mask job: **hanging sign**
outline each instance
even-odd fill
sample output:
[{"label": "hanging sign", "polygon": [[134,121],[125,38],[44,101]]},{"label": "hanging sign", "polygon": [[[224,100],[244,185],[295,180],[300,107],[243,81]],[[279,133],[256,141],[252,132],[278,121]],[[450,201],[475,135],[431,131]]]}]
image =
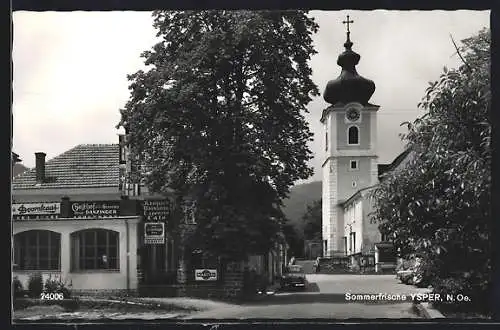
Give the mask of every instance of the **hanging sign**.
[{"label": "hanging sign", "polygon": [[213,281],[217,280],[217,270],[215,269],[196,269],[195,272],[195,280],[198,281]]},{"label": "hanging sign", "polygon": [[53,218],[58,217],[60,213],[60,203],[49,202],[51,203],[18,203],[12,204],[12,215],[14,218],[29,219],[42,216],[44,217]]},{"label": "hanging sign", "polygon": [[143,205],[144,215],[144,222],[166,222],[169,214],[170,209],[168,200],[145,200]]},{"label": "hanging sign", "polygon": [[115,217],[119,216],[120,202],[118,201],[108,201],[104,202],[100,201],[101,202],[75,202],[71,203],[71,210],[74,217],[92,218],[101,217]]},{"label": "hanging sign", "polygon": [[150,222],[148,223],[144,223],[144,243],[147,244],[164,244],[165,242],[165,225],[164,223],[154,222]]}]

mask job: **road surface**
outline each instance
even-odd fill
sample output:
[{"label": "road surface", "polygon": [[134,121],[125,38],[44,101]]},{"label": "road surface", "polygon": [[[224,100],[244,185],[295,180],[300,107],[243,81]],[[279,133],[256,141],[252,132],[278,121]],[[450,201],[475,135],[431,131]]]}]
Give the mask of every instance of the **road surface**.
[{"label": "road surface", "polygon": [[[265,297],[261,301],[242,306],[232,306],[193,314],[186,317],[186,319],[292,319],[312,318],[333,319],[363,319],[386,318],[390,319],[411,318],[418,318],[413,311],[409,295],[413,293],[426,292],[427,289],[419,289],[411,286],[398,283],[394,275],[353,275],[307,274],[308,288],[303,292],[285,292]],[[347,300],[346,293],[355,294],[371,294],[376,295],[381,294],[390,295],[392,299],[401,299],[396,301],[390,301],[388,297],[384,298],[380,296],[374,300]],[[405,301],[401,300],[403,296],[408,297]]]}]

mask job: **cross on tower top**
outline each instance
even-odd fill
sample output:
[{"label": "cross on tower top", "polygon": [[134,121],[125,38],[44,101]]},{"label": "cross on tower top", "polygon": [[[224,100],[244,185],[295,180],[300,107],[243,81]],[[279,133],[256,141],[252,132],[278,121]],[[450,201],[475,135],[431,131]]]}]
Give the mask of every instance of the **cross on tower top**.
[{"label": "cross on tower top", "polygon": [[347,15],[347,20],[342,22],[342,23],[347,25],[347,33],[350,33],[349,24],[354,22],[353,20],[349,20],[349,15]]}]

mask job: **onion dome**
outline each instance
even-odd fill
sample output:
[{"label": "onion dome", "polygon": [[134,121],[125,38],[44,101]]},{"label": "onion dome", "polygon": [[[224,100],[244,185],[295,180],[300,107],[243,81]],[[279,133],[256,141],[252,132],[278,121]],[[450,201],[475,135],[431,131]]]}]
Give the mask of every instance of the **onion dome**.
[{"label": "onion dome", "polygon": [[[358,102],[363,105],[367,105],[370,98],[373,94],[375,90],[375,86],[374,82],[359,75],[356,70],[355,66],[359,63],[360,55],[351,50],[353,44],[350,39],[349,25],[347,25],[347,41],[344,43],[345,51],[339,55],[337,62],[338,65],[342,67],[341,75],[334,80],[329,81],[325,89],[323,96],[325,101],[333,105],[340,103]],[[343,22],[348,24],[351,22],[347,16],[348,20]]]}]

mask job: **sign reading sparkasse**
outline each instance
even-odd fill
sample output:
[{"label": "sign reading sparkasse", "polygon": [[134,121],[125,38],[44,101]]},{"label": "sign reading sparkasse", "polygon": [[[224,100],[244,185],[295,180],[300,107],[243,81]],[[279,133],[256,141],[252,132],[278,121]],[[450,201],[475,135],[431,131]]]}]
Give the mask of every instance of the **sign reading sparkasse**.
[{"label": "sign reading sparkasse", "polygon": [[117,201],[108,201],[104,202],[101,201],[97,202],[71,202],[71,210],[74,217],[113,217],[119,215],[120,203]]},{"label": "sign reading sparkasse", "polygon": [[56,202],[50,202],[48,203],[16,203],[12,204],[12,216],[20,216],[41,215],[60,215],[60,203]]}]

